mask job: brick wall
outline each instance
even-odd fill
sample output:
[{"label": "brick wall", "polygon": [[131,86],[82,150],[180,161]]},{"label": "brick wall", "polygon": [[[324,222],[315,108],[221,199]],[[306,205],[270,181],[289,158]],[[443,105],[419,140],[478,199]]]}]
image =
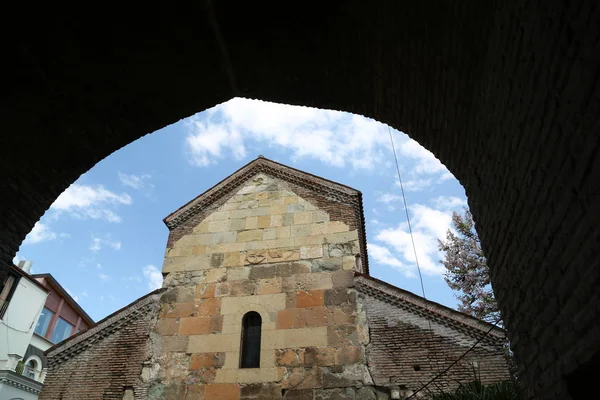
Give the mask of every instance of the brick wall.
[{"label": "brick wall", "polygon": [[[316,392],[333,396],[341,390],[354,393],[365,379],[364,348],[366,333],[364,326],[359,324],[353,278],[359,246],[357,222],[347,223],[355,214],[343,211],[344,205],[337,207],[338,220],[332,220],[330,214],[295,193],[287,182],[262,174],[255,176],[192,228],[187,223],[184,234],[174,228],[175,239],[170,238],[163,268],[165,286],[170,289],[163,297],[157,330],[162,337],[161,382],[154,386],[154,396],[162,398],[194,398],[202,392],[205,399],[312,398]],[[262,332],[260,369],[239,369],[242,317],[249,311],[258,312],[262,318]],[[335,208],[335,202],[330,200],[329,208]]]},{"label": "brick wall", "polygon": [[[365,307],[369,326],[370,340],[366,353],[370,372],[375,384],[384,387],[399,387],[406,392],[414,391],[449,366],[471,347],[479,338],[484,337],[486,331],[465,326],[460,323],[433,317],[434,312],[429,312],[419,306],[400,307],[373,296],[359,287],[359,300]],[[475,379],[474,370],[478,379],[487,384],[509,379],[508,367],[502,347],[503,338],[496,333],[487,337],[429,388],[434,391],[441,389],[452,390],[460,383],[466,383]]]},{"label": "brick wall", "polygon": [[100,322],[96,326],[53,347],[46,352],[48,359],[48,370],[43,388],[39,400],[123,399],[127,389],[133,391],[136,399],[145,399],[147,395],[148,383],[143,374],[144,365],[152,356],[152,350],[148,347],[150,334],[158,316],[159,305],[157,293],[142,298]]}]

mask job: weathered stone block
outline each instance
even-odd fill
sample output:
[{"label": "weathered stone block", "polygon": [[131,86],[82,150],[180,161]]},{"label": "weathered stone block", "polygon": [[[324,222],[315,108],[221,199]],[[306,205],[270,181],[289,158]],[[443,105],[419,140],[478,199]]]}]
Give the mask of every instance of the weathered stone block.
[{"label": "weathered stone block", "polygon": [[256,282],[249,280],[242,280],[238,281],[234,281],[230,282],[230,296],[248,296],[253,295],[256,291]]},{"label": "weathered stone block", "polygon": [[217,297],[213,297],[215,298],[210,298],[206,299],[198,300],[198,310],[197,314],[203,316],[209,316],[216,315],[220,314],[221,298]]},{"label": "weathered stone block", "polygon": [[277,384],[259,383],[261,384],[247,384],[241,386],[241,400],[263,400],[278,400],[282,398],[281,390],[281,386]]},{"label": "weathered stone block", "polygon": [[285,400],[314,400],[313,390],[311,389],[290,389],[292,390],[285,391],[283,398]]},{"label": "weathered stone block", "polygon": [[328,325],[331,318],[331,310],[326,307],[313,307],[306,309],[306,323],[307,327],[313,327],[324,326]]},{"label": "weathered stone block", "polygon": [[332,278],[330,273],[312,273],[310,274],[306,274],[305,281],[305,290],[326,289],[330,289],[333,287]]},{"label": "weathered stone block", "polygon": [[355,325],[348,325],[344,326],[331,326],[327,327],[327,331],[328,345],[334,347],[342,347],[355,345],[359,344],[358,340],[357,329]]},{"label": "weathered stone block", "polygon": [[213,383],[211,384],[207,384],[205,389],[205,393],[204,395],[206,399],[233,400],[240,400],[240,387],[238,384],[220,383]]},{"label": "weathered stone block", "polygon": [[249,279],[249,276],[251,268],[249,267],[239,267],[237,268],[232,268],[227,271],[227,281],[244,280]]},{"label": "weathered stone block", "polygon": [[362,352],[360,347],[356,346],[348,346],[344,347],[338,348],[335,351],[335,364],[340,365],[344,365],[357,363],[363,361],[363,357]]},{"label": "weathered stone block", "polygon": [[320,245],[316,245],[314,246],[304,246],[300,247],[300,259],[309,259],[322,258],[323,256],[323,247]]},{"label": "weathered stone block", "polygon": [[325,306],[337,306],[345,304],[355,304],[355,294],[349,293],[348,289],[344,288],[338,288],[325,291]]},{"label": "weathered stone block", "polygon": [[300,366],[304,365],[304,349],[277,349],[275,352],[276,361],[276,365],[280,366],[293,367]]},{"label": "weathered stone block", "polygon": [[350,241],[343,243],[331,243],[327,245],[327,251],[328,257],[336,257],[351,256],[355,256],[359,252],[358,247],[358,241]]},{"label": "weathered stone block", "polygon": [[221,352],[215,353],[204,353],[192,354],[192,355],[189,367],[190,370],[197,370],[207,368],[219,368],[223,366],[225,359],[225,353]]},{"label": "weathered stone block", "polygon": [[238,233],[238,241],[242,242],[246,242],[261,241],[263,236],[263,231],[259,229],[254,229],[256,230],[250,230],[242,231]]},{"label": "weathered stone block", "polygon": [[318,307],[324,305],[324,290],[314,290],[310,291],[301,291],[296,293],[296,303],[298,308]]},{"label": "weathered stone block", "polygon": [[187,335],[206,334],[210,333],[210,326],[211,320],[210,316],[202,316],[198,317],[193,317],[181,318],[180,322],[179,333],[182,335]]},{"label": "weathered stone block", "polygon": [[281,310],[277,313],[276,322],[276,328],[279,329],[304,328],[306,325],[306,313],[304,309],[300,308],[295,308],[291,309],[287,309]]},{"label": "weathered stone block", "polygon": [[304,362],[305,366],[329,366],[334,365],[335,361],[335,349],[328,347],[306,347],[304,355]]},{"label": "weathered stone block", "polygon": [[332,280],[334,288],[346,288],[354,286],[354,271],[344,270],[339,270],[332,273]]},{"label": "weathered stone block", "polygon": [[223,266],[228,267],[239,267],[243,265],[244,260],[244,256],[242,252],[232,252],[228,253],[225,253],[223,264]]},{"label": "weathered stone block", "polygon": [[291,373],[287,379],[287,380],[282,381],[282,388],[306,389],[311,388],[317,388],[322,387],[323,382],[323,378],[320,366],[312,368],[293,368]]},{"label": "weathered stone block", "polygon": [[263,230],[263,234],[262,239],[264,241],[269,240],[273,240],[277,239],[277,229],[275,228],[267,228]]},{"label": "weathered stone block", "polygon": [[202,299],[211,298],[215,296],[215,290],[216,284],[214,283],[209,283],[205,284],[200,284],[196,286],[196,292],[195,297],[199,299]]},{"label": "weathered stone block", "polygon": [[197,310],[197,305],[193,302],[187,302],[183,303],[176,303],[167,305],[164,310],[164,318],[178,318],[189,317],[193,315]]},{"label": "weathered stone block", "polygon": [[354,388],[346,388],[344,389],[333,389],[315,390],[315,395],[314,400],[363,400],[356,396]]},{"label": "weathered stone block", "polygon": [[272,278],[264,279],[260,279],[256,281],[257,287],[257,292],[260,296],[260,294],[265,294],[282,293],[282,277],[274,277]]},{"label": "weathered stone block", "polygon": [[269,215],[264,215],[258,217],[257,227],[260,229],[269,228],[270,226],[271,216]]},{"label": "weathered stone block", "polygon": [[165,336],[172,335],[176,334],[179,330],[179,320],[174,318],[163,318],[158,320],[156,328],[158,333]]},{"label": "weathered stone block", "polygon": [[188,347],[188,340],[189,336],[163,336],[162,339],[162,351],[166,353],[173,352],[185,352]]},{"label": "weathered stone block", "polygon": [[325,271],[329,272],[338,270],[342,269],[342,259],[338,257],[339,258],[324,258],[316,259],[312,260],[312,272],[323,272]]}]

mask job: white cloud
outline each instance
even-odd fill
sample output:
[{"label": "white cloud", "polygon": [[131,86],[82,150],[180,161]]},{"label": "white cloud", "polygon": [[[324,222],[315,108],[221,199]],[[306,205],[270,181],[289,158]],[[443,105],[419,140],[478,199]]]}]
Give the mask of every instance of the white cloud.
[{"label": "white cloud", "polygon": [[111,276],[107,274],[102,274],[102,273],[98,275],[99,278],[104,281],[107,281],[111,279]]},{"label": "white cloud", "polygon": [[439,209],[448,210],[452,210],[456,211],[461,209],[468,204],[465,198],[461,198],[453,196],[440,196],[433,199],[432,202],[438,210]]},{"label": "white cloud", "polygon": [[391,156],[387,127],[379,122],[364,117],[342,112],[279,104],[239,98],[235,98],[192,118],[187,121],[189,132],[186,143],[191,163],[198,166],[207,166],[229,153],[239,160],[247,155],[246,143],[261,142],[290,151],[294,159],[305,158],[318,159],[328,165],[339,167],[350,166],[355,169],[371,169],[378,165],[379,161]]},{"label": "white cloud", "polygon": [[[113,241],[110,237],[110,235],[106,235],[104,238],[92,236],[92,242],[89,249],[93,252],[99,252],[102,248],[109,247],[115,250],[120,250],[122,245],[120,241]],[[102,267],[98,263],[97,266]]]},{"label": "white cloud", "polygon": [[390,193],[385,193],[378,197],[376,201],[378,202],[389,203],[397,201],[402,199],[403,198],[399,195],[394,194]]},{"label": "white cloud", "polygon": [[397,257],[393,255],[387,247],[369,243],[368,246],[368,253],[371,258],[376,262],[383,265],[389,266],[395,269],[399,270],[403,272],[408,276],[414,276],[410,268],[406,268],[408,267],[400,261]]},{"label": "white cloud", "polygon": [[126,174],[119,172],[118,175],[120,181],[124,186],[128,186],[140,190],[138,189],[150,188],[154,186],[148,181],[151,179],[151,175],[147,174],[138,175],[132,174]]},{"label": "white cloud", "polygon": [[[432,186],[434,182],[431,178],[426,178],[424,179],[412,179],[403,181],[403,187],[405,191],[410,192],[415,192],[422,191]],[[400,187],[400,183],[396,180],[396,186]]]},{"label": "white cloud", "polygon": [[148,288],[150,290],[154,290],[162,287],[163,279],[161,272],[153,265],[148,265],[144,267],[143,272],[144,276],[147,280]]},{"label": "white cloud", "polygon": [[93,185],[71,184],[54,202],[51,207],[58,217],[61,213],[66,213],[74,217],[82,219],[95,219],[104,220],[110,222],[121,222],[121,217],[109,208],[109,206],[128,205],[132,204],[132,198],[126,193],[119,194],[106,189],[101,185]]},{"label": "white cloud", "polygon": [[57,238],[57,234],[50,229],[49,226],[38,221],[34,226],[30,233],[26,236],[24,243],[27,244],[32,244],[39,243],[44,241],[53,240]]},{"label": "white cloud", "polygon": [[400,155],[409,158],[414,159],[417,163],[412,171],[414,174],[419,175],[423,174],[427,175],[440,174],[444,174],[448,172],[447,168],[428,150],[426,149],[413,139],[410,139],[400,145]]},{"label": "white cloud", "polygon": [[[429,275],[440,275],[446,270],[439,262],[442,256],[438,249],[438,239],[443,239],[451,225],[451,212],[447,210],[440,210],[418,204],[410,207],[411,221],[417,256],[422,272]],[[396,257],[401,263],[410,265],[402,271],[408,276],[413,276],[416,272],[416,260],[412,242],[407,223],[401,223],[397,227],[380,230],[374,238],[388,249],[389,254],[380,249],[376,250],[378,259],[374,255],[374,260],[383,264],[391,265],[389,257]]]}]

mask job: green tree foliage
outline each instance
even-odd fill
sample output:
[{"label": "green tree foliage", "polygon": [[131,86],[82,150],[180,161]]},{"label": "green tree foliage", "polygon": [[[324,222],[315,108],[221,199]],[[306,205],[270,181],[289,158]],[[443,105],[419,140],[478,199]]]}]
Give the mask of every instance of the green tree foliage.
[{"label": "green tree foliage", "polygon": [[459,301],[458,310],[489,322],[497,322],[500,318],[499,310],[490,283],[489,270],[486,259],[481,248],[481,244],[475,228],[472,216],[469,210],[465,208],[463,215],[453,211],[452,222],[454,230],[447,230],[446,241],[438,240],[440,249],[446,254],[441,262],[446,269],[445,280],[451,288],[459,293],[456,297]]}]

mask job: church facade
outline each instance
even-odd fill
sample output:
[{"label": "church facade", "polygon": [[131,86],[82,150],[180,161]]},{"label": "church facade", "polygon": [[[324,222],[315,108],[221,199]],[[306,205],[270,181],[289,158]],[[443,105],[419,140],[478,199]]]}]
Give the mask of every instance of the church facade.
[{"label": "church facade", "polygon": [[[430,390],[449,389],[473,379],[473,371],[486,384],[510,378],[503,351],[504,331],[371,277],[369,272],[361,193],[354,189],[259,157],[164,219],[170,231],[163,265],[164,287],[106,318],[90,329],[48,350],[49,372],[40,399],[227,399],[374,399],[405,398],[436,375],[442,375]],[[478,345],[463,358],[463,353],[478,341]]]}]

